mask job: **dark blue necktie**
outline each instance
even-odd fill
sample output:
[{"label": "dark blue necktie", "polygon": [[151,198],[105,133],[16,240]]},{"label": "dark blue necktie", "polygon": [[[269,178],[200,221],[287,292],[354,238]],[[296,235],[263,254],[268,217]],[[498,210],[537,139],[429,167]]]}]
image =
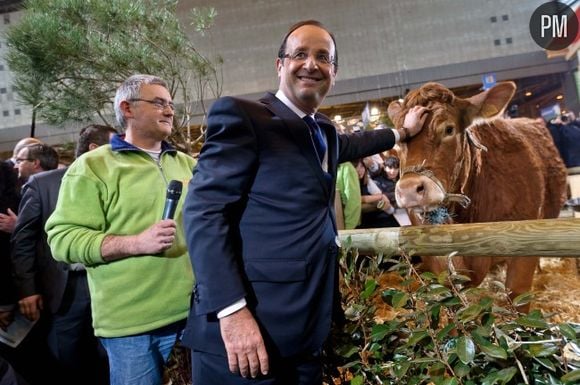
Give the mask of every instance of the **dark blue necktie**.
[{"label": "dark blue necktie", "polygon": [[316,122],[310,115],[307,115],[302,119],[306,122],[310,129],[311,134],[316,151],[320,161],[322,163],[327,148],[320,126]]}]

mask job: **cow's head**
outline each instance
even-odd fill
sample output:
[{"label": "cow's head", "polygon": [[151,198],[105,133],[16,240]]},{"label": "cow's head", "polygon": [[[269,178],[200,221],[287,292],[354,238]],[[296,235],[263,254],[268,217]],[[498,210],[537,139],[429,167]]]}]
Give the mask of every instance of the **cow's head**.
[{"label": "cow's head", "polygon": [[398,129],[402,126],[405,114],[414,106],[419,105],[428,107],[429,115],[421,132],[410,140],[400,145],[401,176],[396,188],[396,197],[399,206],[409,209],[418,214],[428,213],[446,206],[449,201],[455,201],[465,206],[469,204],[469,198],[463,193],[469,175],[473,146],[484,148],[469,129],[474,120],[492,118],[500,115],[513,96],[515,89],[515,83],[505,82],[467,99],[458,98],[448,89],[437,83],[428,83],[408,94],[402,103],[395,101],[389,105],[388,112],[391,119]]}]

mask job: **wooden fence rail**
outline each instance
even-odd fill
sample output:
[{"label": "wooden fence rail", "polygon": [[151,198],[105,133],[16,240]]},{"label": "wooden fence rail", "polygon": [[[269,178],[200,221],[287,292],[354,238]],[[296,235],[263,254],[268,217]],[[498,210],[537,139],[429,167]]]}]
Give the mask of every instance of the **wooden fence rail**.
[{"label": "wooden fence rail", "polygon": [[352,247],[367,252],[381,252],[388,255],[396,255],[402,252],[423,256],[434,255],[446,255],[454,251],[463,256],[541,256],[580,257],[580,218],[563,218],[559,219],[530,220],[463,224],[412,226],[358,230],[339,230],[339,238],[344,245],[350,237]]}]

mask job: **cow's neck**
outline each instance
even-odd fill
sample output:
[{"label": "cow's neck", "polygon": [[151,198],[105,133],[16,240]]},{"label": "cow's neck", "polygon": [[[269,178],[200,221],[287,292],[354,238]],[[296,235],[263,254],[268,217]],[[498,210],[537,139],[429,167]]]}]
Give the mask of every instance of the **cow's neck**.
[{"label": "cow's neck", "polygon": [[477,138],[472,131],[469,126],[465,131],[462,140],[461,158],[456,162],[449,186],[449,192],[446,193],[446,198],[451,216],[459,219],[459,222],[463,222],[463,214],[472,211],[467,209],[471,202],[470,196],[472,191],[472,182],[476,177],[481,168],[481,151],[487,151],[487,149]]}]

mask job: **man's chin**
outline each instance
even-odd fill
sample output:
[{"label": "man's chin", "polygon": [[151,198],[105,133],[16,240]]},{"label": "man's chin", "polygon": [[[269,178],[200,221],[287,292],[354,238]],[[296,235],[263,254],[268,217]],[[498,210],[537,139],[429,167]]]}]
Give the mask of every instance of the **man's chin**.
[{"label": "man's chin", "polygon": [[301,103],[305,106],[307,106],[314,110],[318,108],[322,103],[323,97],[317,92],[311,91],[313,92],[302,92],[300,95],[300,99]]}]

